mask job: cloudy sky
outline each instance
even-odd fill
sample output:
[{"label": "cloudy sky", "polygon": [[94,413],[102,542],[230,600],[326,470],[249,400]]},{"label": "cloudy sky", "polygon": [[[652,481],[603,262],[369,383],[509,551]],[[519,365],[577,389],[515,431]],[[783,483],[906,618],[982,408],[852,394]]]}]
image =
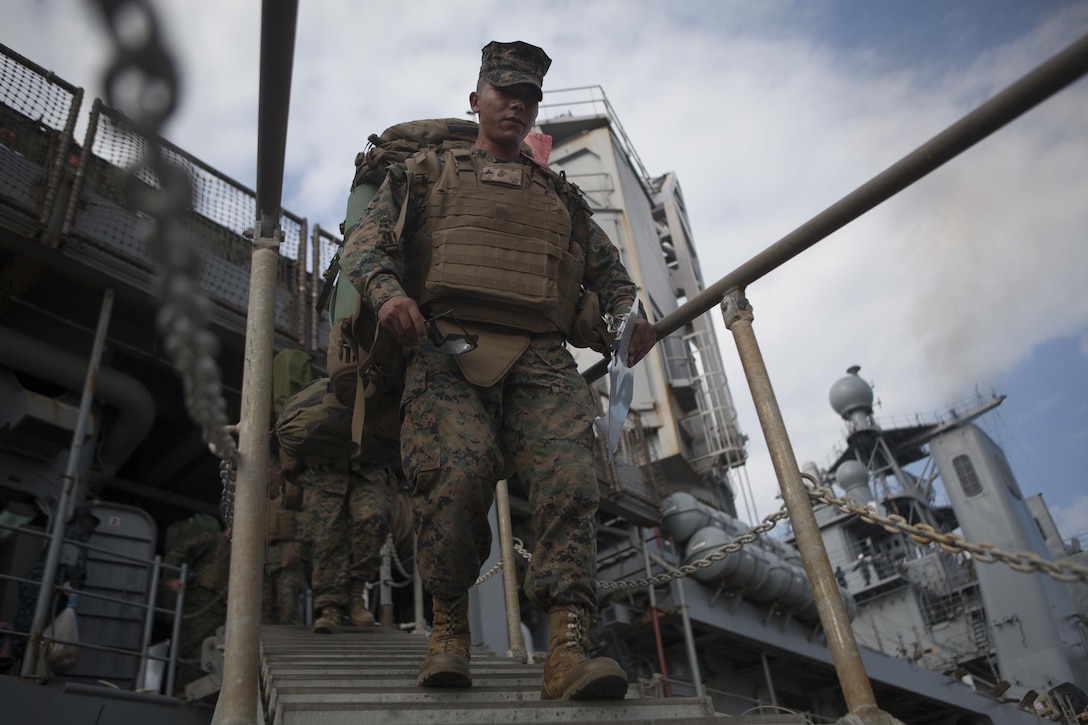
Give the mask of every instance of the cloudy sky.
[{"label": "cloudy sky", "polygon": [[[371,133],[411,118],[465,116],[478,68],[480,48],[491,40],[524,40],[544,47],[554,60],[545,89],[601,86],[651,176],[676,171],[683,188],[706,281],[717,280],[883,170],[1088,31],[1088,0],[683,0],[556,0],[538,3],[480,0],[373,3],[356,0],[300,3],[286,160],[284,207],[332,230],[342,218],[354,157]],[[1082,79],[956,159],[747,289],[756,315],[755,329],[799,461],[825,462],[845,429],[827,403],[829,387],[854,363],[875,387],[879,421],[931,415],[977,395],[1006,394],[1006,401],[982,426],[1003,446],[1026,493],[1042,492],[1066,538],[1088,534],[1088,84]],[[180,104],[165,131],[166,138],[248,186],[255,186],[261,3],[254,0],[152,2],[167,46],[183,74]],[[100,97],[110,46],[94,3],[71,0],[7,0],[0,41],[65,79]],[[742,426],[751,437],[749,474],[759,518],[775,510],[777,488],[731,337],[723,331],[720,342]]]}]

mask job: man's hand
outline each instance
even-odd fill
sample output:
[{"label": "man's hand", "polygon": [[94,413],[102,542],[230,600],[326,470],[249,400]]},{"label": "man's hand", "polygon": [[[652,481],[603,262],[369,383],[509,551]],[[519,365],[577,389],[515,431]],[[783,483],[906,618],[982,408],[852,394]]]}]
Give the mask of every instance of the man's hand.
[{"label": "man's hand", "polygon": [[175,579],[170,579],[165,582],[166,587],[175,594],[179,594],[182,590],[184,586],[183,582],[178,578],[173,578]]},{"label": "man's hand", "polygon": [[392,297],[385,301],[377,311],[378,322],[390,332],[402,347],[407,348],[415,347],[426,339],[426,324],[417,303],[408,296],[401,295]]},{"label": "man's hand", "polygon": [[656,343],[656,332],[652,323],[645,319],[633,316],[628,322],[633,322],[635,326],[631,333],[631,337],[628,343],[628,354],[626,363],[628,367],[633,367],[649,352]]}]

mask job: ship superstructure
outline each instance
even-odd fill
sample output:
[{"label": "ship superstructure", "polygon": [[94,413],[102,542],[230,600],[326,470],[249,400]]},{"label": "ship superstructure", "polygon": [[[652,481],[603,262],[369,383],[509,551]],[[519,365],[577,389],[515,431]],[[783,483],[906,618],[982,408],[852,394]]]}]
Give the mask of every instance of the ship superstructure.
[{"label": "ship superstructure", "polygon": [[[947,552],[877,528],[852,525],[833,506],[817,508],[831,562],[851,571],[847,580],[861,607],[855,629],[868,646],[921,661],[931,669],[967,672],[978,686],[991,690],[1001,688],[1023,697],[1028,691],[1046,691],[1066,683],[1084,683],[1088,677],[1084,614],[1076,609],[1071,588],[1027,564],[1022,572],[1008,566],[985,563],[967,552]],[[829,467],[828,480],[856,502],[885,515],[898,515],[911,524],[925,524],[940,533],[959,532],[968,542],[985,542],[1007,552],[1027,552],[1046,562],[1071,553],[1050,544],[1043,531],[1055,528],[1040,495],[1026,500],[1001,448],[974,421],[1003,402],[1001,396],[956,408],[944,418],[884,430],[873,417],[871,389],[854,367],[830,389],[831,405],[848,424],[846,447]],[[871,577],[858,575],[862,565],[871,569]]]}]

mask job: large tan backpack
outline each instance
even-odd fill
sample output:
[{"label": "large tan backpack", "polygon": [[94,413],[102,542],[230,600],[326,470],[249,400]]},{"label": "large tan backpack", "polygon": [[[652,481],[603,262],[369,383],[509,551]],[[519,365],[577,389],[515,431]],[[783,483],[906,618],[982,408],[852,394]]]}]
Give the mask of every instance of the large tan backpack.
[{"label": "large tan backpack", "polygon": [[340,402],[331,390],[329,378],[317,378],[300,389],[287,399],[273,428],[281,458],[288,470],[293,467],[286,461],[347,462],[358,452],[350,440],[351,410]]},{"label": "large tan backpack", "polygon": [[[399,408],[405,373],[403,352],[391,335],[378,324],[375,313],[339,271],[340,248],[325,274],[325,284],[331,291],[329,315],[332,324],[327,355],[327,368],[333,391],[340,402],[352,409],[352,439],[362,447],[364,431],[381,439],[399,441],[400,421]],[[473,121],[447,118],[410,121],[394,125],[379,135],[371,134],[367,148],[355,156],[356,169],[341,230],[345,241],[361,218],[392,164],[407,162],[422,150],[434,151],[433,158],[451,148],[470,148],[477,137],[478,125]],[[410,187],[394,230],[397,237],[402,233],[407,203],[427,191],[424,182]],[[412,175],[425,181],[429,170],[418,164],[412,164]]]}]

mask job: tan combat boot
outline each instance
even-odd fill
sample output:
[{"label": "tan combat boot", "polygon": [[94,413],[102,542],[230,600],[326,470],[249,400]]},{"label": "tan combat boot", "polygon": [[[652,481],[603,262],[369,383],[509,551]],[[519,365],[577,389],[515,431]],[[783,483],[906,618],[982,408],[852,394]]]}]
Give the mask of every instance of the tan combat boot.
[{"label": "tan combat boot", "polygon": [[427,655],[419,670],[417,681],[418,686],[438,688],[470,687],[472,683],[469,665],[470,636],[468,618],[468,594],[449,602],[433,597],[433,622]]},{"label": "tan combat boot", "polygon": [[366,606],[365,593],[365,582],[353,582],[350,588],[350,620],[354,626],[363,627],[374,626],[375,619],[370,609]]},{"label": "tan combat boot", "polygon": [[549,608],[549,643],[545,662],[541,694],[541,700],[566,700],[625,699],[628,687],[626,672],[613,660],[608,658],[587,658],[589,613],[586,608],[575,605],[560,605]]},{"label": "tan combat boot", "polygon": [[312,628],[312,632],[322,634],[337,634],[340,630],[340,624],[342,616],[340,609],[335,606],[326,606],[322,608],[320,617],[314,621]]}]

